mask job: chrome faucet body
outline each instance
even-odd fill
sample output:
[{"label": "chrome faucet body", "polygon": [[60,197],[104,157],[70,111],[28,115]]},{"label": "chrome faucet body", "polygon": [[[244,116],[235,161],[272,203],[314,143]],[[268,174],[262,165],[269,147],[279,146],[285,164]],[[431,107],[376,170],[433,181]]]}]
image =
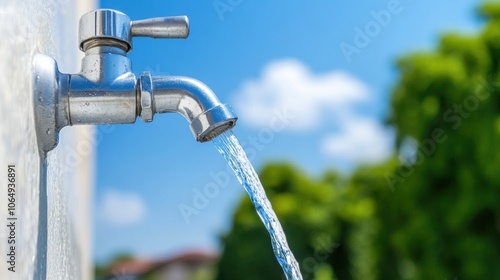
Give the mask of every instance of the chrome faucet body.
[{"label": "chrome faucet body", "polygon": [[119,124],[134,123],[139,115],[144,122],[152,122],[154,114],[174,112],[182,115],[189,121],[191,130],[196,140],[202,142],[208,141],[234,126],[237,118],[228,105],[222,104],[216,96],[205,84],[192,78],[176,76],[155,77],[148,72],[143,72],[138,79],[132,72],[132,64],[127,54],[132,48],[132,38],[138,36],[147,36],[155,38],[187,38],[189,31],[188,17],[171,17],[132,21],[124,14],[115,10],[101,9],[87,13],[81,17],[79,31],[80,49],[85,52],[80,74],[68,74],[60,73],[55,60],[45,55],[37,54],[34,58],[34,102],[38,144],[41,151],[46,153],[54,148],[58,141],[58,133],[64,126],[84,124]]}]

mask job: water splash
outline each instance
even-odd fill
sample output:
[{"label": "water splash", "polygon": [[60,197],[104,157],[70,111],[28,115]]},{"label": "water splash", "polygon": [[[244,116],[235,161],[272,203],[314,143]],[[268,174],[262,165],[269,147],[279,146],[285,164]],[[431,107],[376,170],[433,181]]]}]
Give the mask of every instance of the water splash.
[{"label": "water splash", "polygon": [[267,197],[257,174],[246,155],[238,140],[230,129],[213,140],[213,142],[218,150],[224,157],[245,189],[255,207],[258,214],[265,226],[271,237],[271,241],[274,253],[285,274],[286,278],[290,280],[303,280],[300,271],[299,266],[288,245],[285,234],[277,217]]}]

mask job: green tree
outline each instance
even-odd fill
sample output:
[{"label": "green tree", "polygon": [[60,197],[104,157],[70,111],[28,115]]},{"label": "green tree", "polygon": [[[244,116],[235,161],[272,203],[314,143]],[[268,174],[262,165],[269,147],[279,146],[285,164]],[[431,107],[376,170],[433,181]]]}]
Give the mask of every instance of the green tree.
[{"label": "green tree", "polygon": [[381,279],[500,279],[500,171],[500,101],[499,97],[500,73],[500,4],[489,3],[482,6],[480,13],[487,21],[485,30],[478,36],[443,35],[437,51],[426,53],[418,53],[405,57],[397,62],[401,75],[392,99],[392,113],[391,122],[397,126],[398,148],[402,148],[412,142],[414,152],[407,156],[402,165],[385,175],[388,185],[395,192],[391,194],[380,194],[378,198],[377,218],[384,230],[380,232],[378,241],[380,252],[379,264]]}]

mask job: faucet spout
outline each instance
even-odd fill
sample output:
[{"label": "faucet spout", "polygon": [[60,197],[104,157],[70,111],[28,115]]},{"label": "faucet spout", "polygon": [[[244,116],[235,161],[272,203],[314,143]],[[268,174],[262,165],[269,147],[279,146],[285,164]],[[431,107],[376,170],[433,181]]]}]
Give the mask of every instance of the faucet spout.
[{"label": "faucet spout", "polygon": [[221,103],[213,91],[206,85],[198,80],[187,77],[175,76],[163,76],[154,77],[148,72],[144,72],[139,80],[138,90],[141,113],[141,118],[145,121],[151,121],[153,113],[168,113],[173,112],[181,114],[190,124],[191,131],[195,139],[200,142],[205,142],[213,139],[225,131],[230,129],[235,125],[237,118],[229,105]]}]

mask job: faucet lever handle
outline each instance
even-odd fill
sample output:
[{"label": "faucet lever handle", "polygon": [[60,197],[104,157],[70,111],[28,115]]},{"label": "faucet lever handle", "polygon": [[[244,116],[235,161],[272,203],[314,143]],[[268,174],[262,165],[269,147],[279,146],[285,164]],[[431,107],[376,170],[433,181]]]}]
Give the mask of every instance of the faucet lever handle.
[{"label": "faucet lever handle", "polygon": [[128,16],[118,11],[109,9],[98,9],[85,14],[80,18],[79,33],[80,50],[86,51],[88,47],[96,46],[95,41],[106,41],[103,45],[110,45],[110,39],[112,40],[111,44],[116,45],[118,40],[118,46],[129,52],[132,48],[132,37],[135,36],[159,38],[187,38],[189,34],[189,22],[187,16],[180,16],[153,18],[135,21],[131,21]]},{"label": "faucet lever handle", "polygon": [[187,38],[189,34],[189,22],[187,16],[175,16],[171,17],[163,17],[146,19],[142,20],[132,21],[130,27],[131,36],[138,37],[166,38]]}]

